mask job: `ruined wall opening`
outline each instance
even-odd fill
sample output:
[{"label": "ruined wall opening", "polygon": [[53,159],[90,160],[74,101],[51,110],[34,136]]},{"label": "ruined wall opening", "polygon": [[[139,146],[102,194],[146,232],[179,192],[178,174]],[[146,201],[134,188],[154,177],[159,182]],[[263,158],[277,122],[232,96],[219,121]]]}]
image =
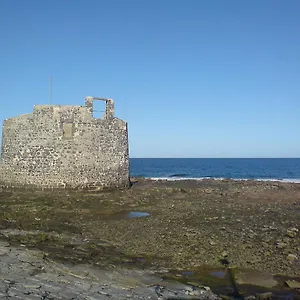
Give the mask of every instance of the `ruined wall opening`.
[{"label": "ruined wall opening", "polygon": [[93,118],[95,118],[99,119],[104,117],[106,110],[106,101],[98,100],[94,100],[93,103]]},{"label": "ruined wall opening", "polygon": [[63,139],[73,139],[74,135],[74,124],[72,123],[63,123]]}]

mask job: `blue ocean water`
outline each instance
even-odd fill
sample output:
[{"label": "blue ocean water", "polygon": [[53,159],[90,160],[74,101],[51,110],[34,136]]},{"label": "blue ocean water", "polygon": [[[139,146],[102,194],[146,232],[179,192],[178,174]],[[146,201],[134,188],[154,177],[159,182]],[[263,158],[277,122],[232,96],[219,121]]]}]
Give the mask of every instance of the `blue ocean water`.
[{"label": "blue ocean water", "polygon": [[197,179],[210,178],[221,179],[228,178],[240,180],[245,179],[270,180],[276,180],[292,182],[300,182],[300,158],[235,158],[237,159],[229,158],[228,159],[218,158],[209,159],[203,158],[130,158],[130,165],[131,177],[139,176],[156,179],[180,180],[185,179]]}]

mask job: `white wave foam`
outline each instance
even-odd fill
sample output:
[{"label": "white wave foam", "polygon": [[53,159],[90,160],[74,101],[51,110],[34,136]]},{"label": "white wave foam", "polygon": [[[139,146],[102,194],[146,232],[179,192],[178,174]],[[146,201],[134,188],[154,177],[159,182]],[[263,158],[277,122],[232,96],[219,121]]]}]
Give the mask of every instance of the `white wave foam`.
[{"label": "white wave foam", "polygon": [[170,181],[174,181],[191,180],[195,180],[199,181],[208,179],[219,180],[223,180],[226,178],[219,178],[203,177],[199,177],[201,178],[195,177],[149,177],[147,178],[153,180],[157,181],[159,180]]},{"label": "white wave foam", "polygon": [[156,181],[162,180],[163,181],[174,181],[193,180],[198,181],[209,180],[213,180],[222,181],[230,179],[230,180],[237,181],[254,181],[273,182],[294,183],[300,183],[300,178],[295,179],[283,178],[285,179],[265,178],[258,178],[254,179],[244,178],[234,178],[214,177],[145,177],[148,179]]},{"label": "white wave foam", "polygon": [[283,182],[296,183],[300,183],[300,179],[290,179],[286,178],[288,179],[282,179],[279,181]]}]

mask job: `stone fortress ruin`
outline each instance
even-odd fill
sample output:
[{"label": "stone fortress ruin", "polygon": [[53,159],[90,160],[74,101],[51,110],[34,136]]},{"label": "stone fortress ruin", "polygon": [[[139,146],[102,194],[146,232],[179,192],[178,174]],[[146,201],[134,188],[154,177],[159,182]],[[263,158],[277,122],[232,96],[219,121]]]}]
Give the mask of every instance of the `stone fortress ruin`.
[{"label": "stone fortress ruin", "polygon": [[[57,188],[100,188],[104,187],[119,188],[129,186],[129,159],[127,122],[114,117],[114,101],[111,99],[91,97],[85,97],[85,106],[55,105],[34,105],[33,113],[22,115],[4,120],[2,135],[2,146],[0,166],[0,183],[10,186],[27,186]],[[94,100],[106,101],[106,109],[102,118],[93,118],[93,106]]]}]

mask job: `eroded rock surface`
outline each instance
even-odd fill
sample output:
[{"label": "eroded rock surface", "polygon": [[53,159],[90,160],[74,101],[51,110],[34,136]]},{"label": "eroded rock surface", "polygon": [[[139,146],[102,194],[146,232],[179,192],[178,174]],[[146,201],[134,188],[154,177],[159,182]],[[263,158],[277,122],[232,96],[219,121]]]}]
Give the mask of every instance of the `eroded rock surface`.
[{"label": "eroded rock surface", "polygon": [[0,267],[1,271],[0,292],[0,299],[91,299],[170,299],[209,299],[213,300],[220,299],[208,289],[202,289],[178,283],[163,281],[151,271],[137,270],[132,270],[117,268],[110,270],[103,270],[87,265],[67,265],[62,263],[58,263],[48,259],[43,252],[39,251],[29,250],[23,247],[11,247],[7,242],[0,242]]}]

